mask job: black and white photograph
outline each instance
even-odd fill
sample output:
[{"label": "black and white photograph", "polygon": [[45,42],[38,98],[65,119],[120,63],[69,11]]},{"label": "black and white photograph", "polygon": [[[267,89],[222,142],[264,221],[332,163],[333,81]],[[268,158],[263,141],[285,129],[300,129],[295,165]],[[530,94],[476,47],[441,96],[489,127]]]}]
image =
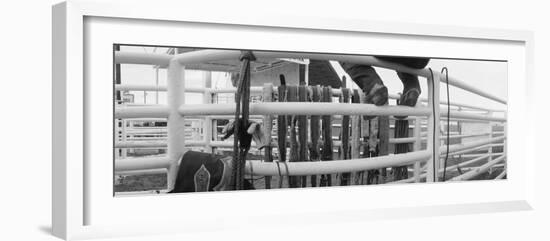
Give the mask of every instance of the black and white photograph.
[{"label": "black and white photograph", "polygon": [[444,58],[425,56],[392,56],[237,49],[162,46],[129,44],[113,44],[113,135],[114,195],[119,196],[175,193],[298,188],[347,188],[359,185],[402,185],[440,182],[497,181],[507,178],[506,134],[507,122],[508,64],[507,60]]},{"label": "black and white photograph", "polygon": [[350,0],[328,1],[230,1],[212,0],[190,1],[158,0],[24,0],[7,2],[2,7],[2,144],[2,195],[0,240],[109,240],[116,241],[247,240],[272,241],[407,240],[549,240],[550,196],[548,149],[550,132],[548,111],[550,51],[550,15],[544,1],[368,1]]}]

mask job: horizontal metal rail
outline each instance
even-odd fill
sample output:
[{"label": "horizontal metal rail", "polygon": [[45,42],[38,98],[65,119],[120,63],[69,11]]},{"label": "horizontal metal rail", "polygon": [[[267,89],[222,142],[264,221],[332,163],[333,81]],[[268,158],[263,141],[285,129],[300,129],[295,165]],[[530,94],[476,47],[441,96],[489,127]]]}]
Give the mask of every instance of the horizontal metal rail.
[{"label": "horizontal metal rail", "polygon": [[167,142],[165,141],[128,141],[124,142],[116,142],[115,144],[115,148],[163,148],[167,147]]},{"label": "horizontal metal rail", "polygon": [[[400,64],[384,61],[372,56],[348,55],[327,54],[315,53],[281,52],[254,51],[253,53],[258,60],[264,59],[283,58],[302,58],[318,60],[330,60],[342,62],[348,62],[368,65],[395,70],[401,72],[409,73],[427,78],[431,78],[431,72],[427,69],[416,69],[407,67]],[[241,51],[235,50],[201,50],[199,51],[188,52],[176,55],[173,59],[183,65],[195,63],[202,63],[215,60],[233,60],[238,59],[241,54]],[[498,102],[506,105],[506,100],[476,88],[464,82],[450,76],[448,77],[448,83],[453,86]],[[433,75],[442,75],[438,72],[434,72]],[[438,78],[443,82],[446,78]]]},{"label": "horizontal metal rail", "polygon": [[[468,104],[456,102],[451,102],[450,105],[451,107],[458,108],[458,107],[467,109],[476,110],[487,112],[487,111],[494,112],[503,112],[506,110],[498,109],[490,109],[482,107],[480,107]],[[390,99],[396,99],[396,100],[400,98],[400,95],[394,94],[390,94],[388,95]],[[427,103],[429,99],[425,98],[419,98],[418,100],[423,103]],[[443,100],[440,100],[440,105],[442,105],[447,106],[448,102]]]},{"label": "horizontal metal rail", "polygon": [[154,157],[150,157],[128,158],[115,160],[115,172],[122,171],[142,170],[149,169],[153,169],[166,168],[169,166],[170,160],[167,156],[156,156]]},{"label": "horizontal metal rail", "polygon": [[[123,84],[115,85],[115,90],[124,91],[167,91],[167,87],[164,85],[160,86],[152,85],[139,85]],[[235,88],[221,88],[217,89],[213,88],[191,88],[187,87],[184,92],[193,93],[235,93],[237,89]],[[452,102],[450,105],[453,107],[458,107],[471,109],[476,110],[496,112],[504,112],[505,110],[490,109],[471,105],[462,103]],[[254,94],[258,94],[262,92],[264,88],[260,87],[253,86],[250,91]],[[341,95],[342,91],[338,88],[333,88],[332,94],[336,97]],[[400,99],[399,95],[391,94],[390,93],[389,98],[392,99]],[[447,105],[447,101],[440,101],[440,105]],[[429,101],[425,98],[421,98],[420,101],[425,102]],[[277,87],[273,86],[274,91],[277,91]]]},{"label": "horizontal metal rail", "polygon": [[452,156],[461,155],[465,153],[468,153],[479,150],[484,149],[490,148],[490,144],[485,144],[487,145],[482,145],[466,149],[459,151],[457,151],[449,153],[449,156]]},{"label": "horizontal metal rail", "polygon": [[[183,65],[190,64],[204,63],[210,61],[233,60],[237,60],[241,54],[241,51],[235,50],[200,50],[174,55],[126,52],[115,51],[115,63],[142,64],[158,65],[163,67],[168,65],[170,61],[176,61]],[[312,53],[280,52],[254,51],[253,53],[258,60],[264,59],[283,58],[302,58],[320,60],[331,60],[343,62],[349,62],[363,64],[395,70],[401,72],[409,73],[427,78],[431,77],[431,72],[427,69],[416,69],[407,67],[400,64],[384,61],[372,56],[346,55]],[[506,105],[506,100],[472,86],[449,75],[448,83],[453,86],[501,103]],[[434,72],[433,75],[440,75],[440,72]],[[438,78],[442,81],[446,78]]]},{"label": "horizontal metal rail", "polygon": [[[467,143],[450,145],[449,148],[449,153],[457,152],[460,151],[468,149],[474,148],[495,142],[500,141],[505,139],[507,137],[501,136],[503,137],[498,137],[481,140],[469,142]],[[440,154],[445,154],[447,149],[446,150],[447,146],[445,145],[444,145],[440,147]]]},{"label": "horizontal metal rail", "polygon": [[[444,169],[445,171],[450,171],[460,166],[464,166],[472,164],[483,160],[489,157],[488,155],[484,156],[483,156],[475,158],[474,159],[463,162],[450,166],[449,165],[446,169],[442,168],[438,170],[441,173],[443,173]],[[415,181],[415,178],[413,177],[411,178],[405,179],[397,181],[386,183],[388,184],[407,183],[411,183]],[[419,176],[420,179],[424,179],[427,177],[427,173],[424,173]]]},{"label": "horizontal metal rail", "polygon": [[147,53],[133,52],[115,51],[115,64],[135,64],[154,65],[158,65],[162,67],[166,67],[174,56],[173,55],[163,54]]},{"label": "horizontal metal rail", "polygon": [[459,176],[452,178],[451,181],[462,181],[471,179],[481,174],[486,172],[489,168],[498,163],[504,160],[506,156],[502,156],[500,157],[493,159],[495,160],[490,161],[483,165],[465,173]]},{"label": "horizontal metal rail", "polygon": [[506,177],[507,171],[505,168],[496,178],[495,176],[495,180],[502,179],[504,178],[505,175]]},{"label": "horizontal metal rail", "polygon": [[345,160],[331,161],[303,162],[289,162],[283,163],[273,162],[247,161],[245,169],[245,173],[260,176],[295,176],[339,173],[375,169],[391,166],[407,165],[419,161],[426,161],[431,155],[431,151],[418,151],[402,154],[398,154],[389,156],[385,156]]},{"label": "horizontal metal rail", "polygon": [[[399,106],[377,106],[370,104],[325,103],[317,103],[297,102],[292,104],[284,103],[251,103],[249,108],[252,115],[402,115],[427,116],[431,114],[431,110],[426,108]],[[193,105],[181,105],[178,112],[183,115],[224,115],[235,114],[235,104],[195,104]]]},{"label": "horizontal metal rail", "polygon": [[[506,118],[504,117],[496,117],[484,115],[476,114],[466,113],[455,111],[451,111],[450,113],[450,117],[453,118],[465,119],[472,120],[494,121],[501,122],[506,122]],[[448,117],[448,113],[444,111],[443,110],[439,116]]]},{"label": "horizontal metal rail", "polygon": [[115,107],[115,118],[167,118],[169,113],[169,108],[165,105],[157,105],[153,106],[133,107]]},{"label": "horizontal metal rail", "polygon": [[144,175],[159,174],[163,174],[167,173],[167,168],[158,168],[156,169],[147,169],[141,170],[123,171],[116,171],[115,174],[118,175],[127,176]]},{"label": "horizontal metal rail", "polygon": [[[429,116],[430,110],[426,107],[389,106],[377,106],[370,104],[329,103],[295,102],[291,105],[284,103],[252,103],[250,106],[252,115],[275,115],[279,114],[298,115],[396,115],[419,116]],[[165,105],[147,105],[143,106],[133,106],[115,107],[115,118],[166,118],[168,115],[168,107]],[[196,116],[219,115],[229,115],[234,114],[235,104],[191,104],[180,106],[179,110],[181,114]],[[457,118],[471,120],[506,122],[506,118],[502,117],[493,117],[484,115],[465,113],[455,111],[451,113],[451,118]],[[447,112],[441,112],[441,116],[447,117]],[[322,108],[320,109],[311,109],[313,108]]]},{"label": "horizontal metal rail", "polygon": [[[296,162],[288,163],[290,175],[304,175],[325,174],[366,170],[392,166],[405,165],[411,164],[418,161],[426,161],[431,155],[430,151],[425,150],[414,152],[380,157],[333,161],[327,162]],[[115,161],[115,171],[141,170],[146,169],[166,168],[170,160],[166,157],[147,157],[145,158],[132,158],[120,159]],[[247,163],[247,168],[252,168],[255,175],[274,176],[278,175],[279,171],[276,163],[267,163],[252,161]],[[451,152],[458,151],[474,147],[495,141],[504,139],[504,136],[487,140],[478,141],[465,144],[454,145],[450,146]],[[443,145],[439,152],[444,153],[446,149]],[[291,168],[292,165],[297,166]]]},{"label": "horizontal metal rail", "polygon": [[[142,85],[122,84],[118,84],[116,85],[115,86],[115,90],[122,91],[156,91],[163,92],[167,91],[167,87],[164,85],[160,86],[152,85]],[[212,89],[206,88],[202,88],[186,87],[184,92],[193,93],[203,93],[208,92]]]}]

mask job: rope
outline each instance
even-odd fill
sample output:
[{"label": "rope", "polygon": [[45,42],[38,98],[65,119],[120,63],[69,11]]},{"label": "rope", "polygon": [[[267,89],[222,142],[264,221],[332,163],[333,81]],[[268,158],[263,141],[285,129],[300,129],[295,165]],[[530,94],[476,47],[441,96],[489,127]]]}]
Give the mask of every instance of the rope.
[{"label": "rope", "polygon": [[234,190],[242,190],[244,181],[244,168],[247,154],[250,148],[251,138],[246,131],[248,126],[249,112],[250,86],[250,61],[254,61],[255,58],[251,51],[242,51],[241,55],[238,59],[242,62],[239,74],[239,79],[237,91],[235,95],[235,102],[236,106],[235,117],[235,129],[234,131],[235,135],[233,147],[233,158],[235,161],[235,167],[232,173],[232,180],[234,184]]},{"label": "rope", "polygon": [[441,71],[441,73],[445,72],[446,85],[447,97],[447,126],[446,145],[446,154],[444,162],[443,177],[443,182],[445,182],[446,178],[446,173],[447,163],[449,154],[450,136],[450,132],[449,134],[450,128],[450,105],[449,88],[448,75],[448,71],[447,67],[443,67]]},{"label": "rope", "polygon": [[[446,80],[447,102],[447,119],[446,150],[446,154],[444,162],[443,177],[443,183],[446,178],[446,171],[449,152],[450,132],[449,134],[450,126],[450,105],[449,88],[448,75],[448,71],[447,67],[442,67],[441,74],[445,71]],[[432,103],[432,114],[434,117],[434,125],[433,130],[435,134],[436,130],[436,122],[435,113],[436,103]],[[436,170],[435,166],[436,162],[435,158],[431,158],[433,161],[432,166],[434,175],[433,180],[435,183]],[[434,81],[434,76],[433,72],[431,68],[429,68],[430,73],[432,81]],[[437,156],[436,155],[436,147],[434,146],[432,151],[433,157]],[[432,101],[435,97],[435,91],[432,91]],[[434,133],[433,137],[433,143],[435,143],[436,136]]]}]

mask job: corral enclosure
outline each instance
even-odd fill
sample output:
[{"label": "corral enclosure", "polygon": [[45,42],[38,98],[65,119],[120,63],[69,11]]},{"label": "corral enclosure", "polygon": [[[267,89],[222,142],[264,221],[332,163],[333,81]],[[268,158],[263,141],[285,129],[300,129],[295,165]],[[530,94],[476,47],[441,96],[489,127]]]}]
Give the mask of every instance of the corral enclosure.
[{"label": "corral enclosure", "polygon": [[[378,62],[371,55],[363,59],[374,66],[388,88],[390,96],[389,106],[379,107],[364,103],[363,93],[336,61],[347,56],[336,56],[332,59],[323,55],[291,53],[285,58],[279,57],[285,53],[278,53],[274,57],[261,59],[251,65],[251,88],[250,99],[252,103],[250,119],[262,124],[270,134],[271,142],[269,153],[252,147],[247,157],[245,178],[251,181],[256,189],[293,187],[292,173],[296,170],[302,178],[298,181],[300,187],[336,186],[445,181],[484,180],[506,178],[505,142],[506,120],[507,63],[502,61],[487,61],[440,59],[431,59],[428,67],[437,69],[437,83],[429,86],[430,76],[420,70],[422,94],[415,108],[396,105],[402,87],[393,67]],[[184,82],[183,104],[173,107],[167,94],[170,90],[169,70],[165,60],[195,52],[209,51],[195,48],[123,46],[115,51],[115,93],[113,97],[116,111],[114,116],[115,188],[116,195],[166,193],[175,176],[170,174],[175,153],[169,153],[170,131],[170,108],[178,108],[180,128],[184,130],[177,139],[185,149],[231,156],[233,149],[233,139],[221,140],[223,127],[233,118],[235,84],[240,67],[238,58],[220,61],[213,59],[206,62],[185,64],[184,77],[180,81]],[[450,80],[450,111],[447,112],[446,83],[438,71],[444,66],[449,69],[449,75],[458,77]],[[311,106],[291,102],[313,102],[312,93],[317,91],[328,103],[312,103],[316,109],[298,108]],[[312,157],[312,146],[316,146],[318,151],[326,151],[326,145],[330,146],[331,157],[323,159]],[[281,125],[277,120],[280,115],[298,119],[295,126]],[[295,95],[295,99],[280,99],[282,74],[285,80],[284,93]],[[316,145],[311,144],[314,131],[321,133]],[[284,163],[291,171],[273,167],[278,162]],[[292,159],[293,154],[305,150],[305,155]],[[409,115],[405,120],[395,119],[396,114]],[[304,99],[300,100],[300,87],[306,90]],[[306,145],[300,145],[300,134],[306,139]],[[307,162],[312,168],[292,164]],[[283,136],[277,131],[283,127],[288,129]],[[428,95],[436,88],[441,95]],[[264,108],[278,111],[269,114]],[[317,122],[317,129],[312,129],[313,122]],[[291,141],[294,130],[297,139]],[[371,113],[372,119],[362,118]],[[279,143],[287,143],[282,149]],[[281,160],[282,150],[286,158]],[[314,57],[327,58],[320,61]],[[333,167],[335,172],[326,171]]]}]

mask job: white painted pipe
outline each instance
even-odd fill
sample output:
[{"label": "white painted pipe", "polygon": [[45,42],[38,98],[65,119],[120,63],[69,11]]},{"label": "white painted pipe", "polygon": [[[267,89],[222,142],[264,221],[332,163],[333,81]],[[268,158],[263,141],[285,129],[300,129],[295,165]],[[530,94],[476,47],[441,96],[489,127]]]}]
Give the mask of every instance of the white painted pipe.
[{"label": "white painted pipe", "polygon": [[158,157],[150,157],[128,158],[115,160],[115,172],[126,171],[152,169],[167,168],[170,163],[170,159],[165,156],[160,156],[162,157],[156,156]]},{"label": "white painted pipe", "polygon": [[251,174],[259,176],[292,176],[313,175],[351,172],[375,169],[391,166],[398,166],[411,164],[417,161],[427,160],[431,156],[431,152],[427,151],[420,151],[388,156],[344,160],[328,161],[306,162],[289,162],[283,163],[273,162],[247,161],[245,171],[248,175]]},{"label": "white painted pipe", "polygon": [[[233,60],[237,60],[241,54],[241,51],[235,50],[200,50],[178,54],[174,56],[162,54],[132,53],[133,52],[115,52],[115,63],[149,64],[156,65],[166,66],[172,58],[177,61],[182,65],[189,64],[203,63],[208,61]],[[331,60],[343,62],[348,62],[365,64],[412,74],[429,78],[430,74],[429,69],[416,69],[407,67],[402,65],[381,60],[371,56],[345,55],[310,53],[286,52],[277,52],[255,51],[253,53],[258,60],[264,59],[281,58],[303,58],[321,60]],[[493,100],[501,103],[506,104],[506,100],[486,92],[450,76],[449,75],[448,82],[451,85]],[[434,75],[440,75],[440,72],[434,72]],[[439,78],[441,82],[444,78]]]},{"label": "white painted pipe", "polygon": [[164,86],[158,86],[158,87],[154,85],[143,85],[123,84],[118,84],[116,85],[115,86],[115,90],[120,91],[166,91],[168,87]]},{"label": "white painted pipe", "polygon": [[115,143],[115,148],[166,148],[167,146],[167,142],[165,141],[128,141],[124,142],[119,142]]},{"label": "white painted pipe", "polygon": [[427,105],[433,113],[428,117],[427,138],[427,150],[432,153],[430,158],[427,162],[427,174],[429,178],[427,178],[427,182],[438,182],[438,172],[435,170],[439,170],[440,160],[439,156],[440,152],[436,148],[440,147],[440,123],[439,92],[439,75],[430,76],[427,81],[428,89],[428,96],[430,97]]},{"label": "white painted pipe", "polygon": [[[456,118],[470,120],[495,121],[504,122],[506,122],[506,118],[502,117],[496,117],[483,115],[467,113],[464,113],[456,111],[451,111],[450,113],[450,117],[452,118]],[[449,117],[446,111],[442,111],[444,112],[441,112],[441,116],[445,117]]]},{"label": "white painted pipe", "polygon": [[[210,93],[234,93],[238,90],[235,88],[232,87],[228,88],[220,88],[213,89],[211,88],[206,90]],[[262,87],[259,87],[254,86],[250,87],[250,92],[253,93],[261,93],[262,91]]]},{"label": "white painted pipe", "polygon": [[[450,145],[449,148],[449,153],[452,154],[452,153],[472,148],[475,148],[487,144],[503,140],[507,137],[504,136],[500,136],[502,137],[498,137],[481,140],[466,143]],[[446,146],[444,145],[440,147],[440,153],[445,155],[446,151]]]},{"label": "white painted pipe", "polygon": [[471,179],[481,174],[486,172],[490,167],[504,160],[506,156],[501,156],[483,165],[463,174],[459,176],[452,178],[451,181],[462,181]]},{"label": "white painted pipe", "polygon": [[[348,62],[352,63],[365,64],[378,67],[395,70],[401,72],[409,73],[427,78],[431,78],[431,72],[427,69],[417,69],[411,68],[395,63],[384,61],[372,56],[344,55],[330,54],[304,53],[271,52],[254,51],[254,55],[259,59],[266,58],[301,58],[321,60],[332,60],[342,62]],[[486,92],[457,79],[449,76],[448,83],[453,86],[504,104],[506,104],[506,100]],[[240,54],[237,50],[236,53],[227,54],[226,57],[234,57]],[[433,74],[438,76],[439,81],[444,81],[444,79],[439,77],[441,74],[436,71]]]},{"label": "white painted pipe", "polygon": [[162,67],[166,67],[174,56],[166,54],[145,53],[137,52],[131,52],[115,51],[115,64],[137,64],[154,65],[158,65]]},{"label": "white painted pipe", "polygon": [[154,106],[132,107],[115,107],[115,112],[114,114],[115,118],[168,118],[169,108],[165,105],[156,105]]},{"label": "white painted pipe", "polygon": [[[323,162],[324,163],[337,163],[334,170],[328,171],[327,168],[333,167],[333,164],[318,164],[322,162],[300,162],[286,163],[294,166],[294,163],[301,163],[297,170],[288,169],[292,173],[297,172],[308,172],[301,169],[308,169],[308,165],[311,165],[312,170],[320,170],[324,173],[316,173],[312,171],[306,174],[294,174],[297,175],[302,175],[325,174],[355,171],[381,168],[390,166],[405,165],[411,164],[417,162],[423,162],[427,160],[431,154],[431,150],[424,150],[426,151],[412,152],[416,154],[410,156],[410,160],[405,159],[409,153],[388,156],[371,158],[367,158],[347,160],[342,160]],[[131,158],[116,160],[115,163],[115,170],[119,171],[138,170],[156,168],[163,168],[167,167],[169,162],[167,157],[154,157],[150,158]],[[278,171],[276,166],[267,167],[263,164],[253,160],[251,164],[255,175],[267,175],[262,172]],[[217,146],[217,144],[221,144],[221,142],[211,142],[212,146]],[[478,142],[466,146],[462,145],[459,146],[468,147],[477,144]],[[463,163],[464,165],[475,161],[471,160]],[[479,160],[487,156],[482,156],[475,160]],[[349,165],[349,167],[342,167],[339,165]],[[269,175],[279,175],[276,173],[271,173]],[[358,169],[345,169],[347,168],[360,168]],[[280,164],[283,169],[285,164]],[[249,168],[249,164],[247,162],[247,168]],[[427,158],[419,158],[424,156]],[[365,162],[361,164],[357,162]],[[260,170],[256,168],[260,166]],[[195,143],[198,144],[205,144],[203,143]],[[321,165],[321,167],[316,166]]]},{"label": "white painted pipe", "polygon": [[489,145],[480,145],[482,146],[478,146],[462,150],[461,151],[457,151],[449,153],[449,156],[454,156],[461,155],[465,153],[469,153],[477,150],[489,148],[491,146]]},{"label": "white painted pipe", "polygon": [[503,179],[507,172],[505,168],[496,178],[495,176],[495,180]]},{"label": "white painted pipe", "polygon": [[[420,151],[422,142],[421,133],[422,126],[421,125],[421,118],[419,117],[414,117],[415,119],[414,123],[413,136],[414,141],[413,144],[413,151]],[[414,163],[413,172],[413,178],[415,182],[419,182],[421,180],[419,179],[421,168],[421,162],[416,162]],[[422,105],[421,104],[417,102],[416,106],[418,107]]]},{"label": "white painted pipe", "polygon": [[168,72],[168,79],[167,83],[168,89],[167,93],[168,113],[169,113],[167,125],[168,131],[168,141],[167,152],[169,160],[171,160],[168,167],[167,184],[168,189],[172,190],[175,184],[179,163],[177,163],[186,150],[185,145],[185,124],[183,116],[178,113],[178,107],[185,103],[185,68],[176,61],[172,60],[169,65]]},{"label": "white painted pipe", "polygon": [[[458,167],[459,166],[463,166],[470,165],[470,164],[478,162],[487,158],[487,156],[483,156],[470,160],[460,163],[450,166],[448,166],[445,170],[448,171],[449,171]],[[410,178],[397,181],[386,183],[389,184],[407,183],[411,183],[415,181],[414,177]],[[428,174],[424,173],[419,176],[419,179],[425,179],[427,175]],[[439,171],[441,174],[445,169],[441,168],[440,167]]]},{"label": "white painted pipe", "polygon": [[[430,109],[424,107],[420,108],[416,108],[404,106],[377,106],[370,104],[327,103],[311,103],[307,102],[285,103],[276,103],[251,103],[249,108],[252,115],[264,115],[268,114],[275,115],[402,115],[427,116],[431,113]],[[181,105],[178,112],[183,115],[229,115],[235,113],[235,104],[194,104],[192,105]]]},{"label": "white painted pipe", "polygon": [[[124,91],[167,91],[167,86],[144,85],[119,84],[121,85],[115,85],[115,90]],[[187,87],[185,92],[190,93],[201,93],[205,92],[212,93],[235,93],[237,88],[221,88],[217,89],[207,88],[191,88]],[[462,107],[476,110],[487,111],[499,112],[503,112],[506,110],[496,110],[460,103],[451,102],[451,107]],[[250,91],[254,94],[262,93],[262,88],[253,86]],[[334,88],[332,92],[333,96],[341,96],[341,89]],[[392,99],[399,99],[399,95],[391,94],[390,93],[389,98]],[[423,98],[419,100],[422,102],[427,102],[427,98]],[[440,105],[445,105],[448,103],[445,101],[441,101]],[[274,87],[275,91],[277,87]]]},{"label": "white painted pipe", "polygon": [[141,170],[125,171],[121,171],[115,172],[115,175],[131,176],[140,175],[160,174],[165,174],[167,173],[167,169],[165,168],[159,168],[155,169],[147,169]]},{"label": "white painted pipe", "polygon": [[499,156],[503,154],[502,152],[498,153],[499,152],[494,152],[492,153],[487,153],[471,154],[465,154],[460,156],[463,158],[472,158],[482,156]]},{"label": "white painted pipe", "polygon": [[165,122],[168,120],[165,118],[131,118],[133,119],[124,120],[127,122]]},{"label": "white painted pipe", "polygon": [[[122,91],[167,91],[167,87],[165,86],[158,86],[158,87],[154,85],[142,85],[122,84],[118,84],[120,85],[115,85],[115,90]],[[189,88],[189,87],[185,89],[185,92],[190,93],[203,93],[206,91],[211,90],[207,88]]]},{"label": "white painted pipe", "polygon": [[127,130],[126,133],[128,135],[164,135],[164,136],[167,135],[167,131],[165,130]]},{"label": "white painted pipe", "polygon": [[[483,136],[487,136],[491,134],[489,133],[475,133],[477,134],[473,134],[455,135],[450,135],[449,137],[450,139],[467,138]],[[448,137],[444,134],[442,134],[441,139],[445,139]]]}]

